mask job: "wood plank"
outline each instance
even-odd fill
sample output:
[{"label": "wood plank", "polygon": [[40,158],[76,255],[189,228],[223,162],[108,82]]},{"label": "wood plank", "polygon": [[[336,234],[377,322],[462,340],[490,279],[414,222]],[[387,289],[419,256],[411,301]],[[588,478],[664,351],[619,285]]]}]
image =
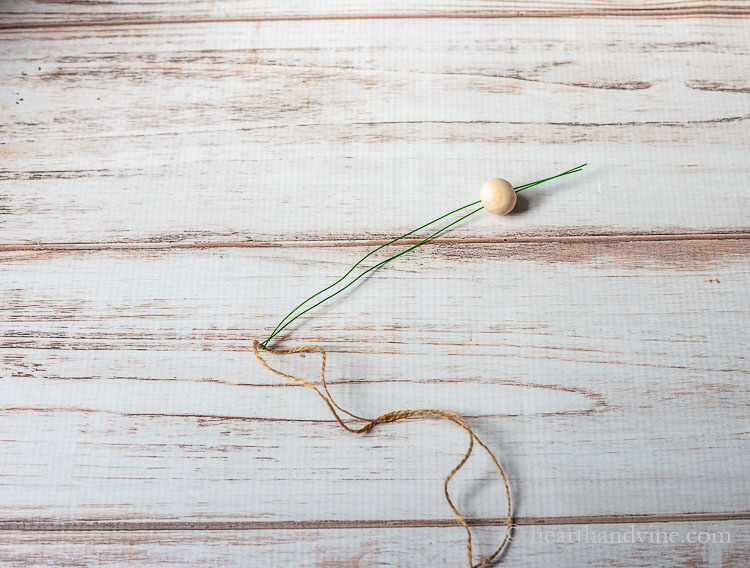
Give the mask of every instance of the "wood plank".
[{"label": "wood plank", "polygon": [[349,0],[345,2],[319,1],[312,3],[283,3],[252,0],[212,0],[156,2],[152,0],[138,0],[126,3],[94,2],[83,4],[68,0],[19,0],[0,5],[0,28],[93,23],[129,23],[248,20],[347,19],[356,18],[418,18],[499,17],[644,16],[648,17],[663,16],[747,16],[750,10],[747,2],[726,0],[710,2],[691,0],[665,2],[657,0],[633,0],[543,1],[521,0],[494,2],[440,2],[433,0],[417,0],[406,3],[393,0],[385,0],[376,4],[362,0]]},{"label": "wood plank", "polygon": [[749,23],[741,19],[691,20],[643,19],[632,25],[616,19],[505,19],[246,22],[23,31],[0,33],[3,120],[0,142],[0,244],[265,241],[290,238],[352,240],[392,236],[474,199],[482,180],[499,175],[521,184],[586,161],[591,164],[583,174],[527,192],[520,215],[457,227],[450,235],[460,237],[729,233],[749,232],[750,200],[746,187],[750,141],[747,81]]},{"label": "wood plank", "polygon": [[[297,296],[327,284],[365,251],[357,248],[276,248],[2,252],[3,285],[0,289],[0,431],[5,454],[0,466],[0,520],[239,521],[451,519],[441,495],[441,482],[466,443],[464,434],[446,424],[417,421],[386,426],[364,437],[344,434],[313,394],[264,371],[249,351],[249,341],[268,332]],[[367,416],[403,407],[444,407],[464,414],[500,456],[512,482],[517,517],[592,515],[731,513],[750,511],[750,487],[747,482],[748,335],[750,239],[711,241],[429,245],[381,271],[351,294],[295,325],[291,336],[298,343],[318,342],[330,350],[329,377],[342,405]],[[499,517],[503,496],[487,462],[477,458],[455,482],[456,501],[472,517]],[[315,377],[316,357],[280,361],[284,367]]]},{"label": "wood plank", "polygon": [[[459,528],[386,529],[350,530],[95,532],[2,532],[3,543],[0,547],[0,563],[21,568],[41,566],[81,566],[116,567],[142,565],[165,567],[285,565],[333,567],[412,566],[462,566],[465,562],[463,536]],[[568,525],[537,527],[523,526],[516,529],[515,538],[499,565],[546,568],[551,565],[562,568],[570,568],[591,565],[710,568],[744,568],[750,549],[750,521],[703,523],[654,523],[634,525]],[[475,528],[477,550],[490,550],[497,537],[497,529]]]}]

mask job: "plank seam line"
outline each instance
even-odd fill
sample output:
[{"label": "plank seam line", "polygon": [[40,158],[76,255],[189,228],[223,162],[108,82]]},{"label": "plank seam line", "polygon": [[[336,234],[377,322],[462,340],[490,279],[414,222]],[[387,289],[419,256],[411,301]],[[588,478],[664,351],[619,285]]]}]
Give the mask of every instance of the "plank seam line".
[{"label": "plank seam line", "polygon": [[[16,252],[23,251],[40,252],[51,251],[55,252],[72,251],[103,250],[179,249],[226,248],[260,248],[347,247],[377,246],[387,243],[392,239],[347,239],[343,240],[329,239],[291,240],[289,241],[198,241],[182,242],[178,241],[154,242],[54,243],[0,244],[0,252]],[[456,237],[437,238],[425,244],[514,244],[559,243],[583,244],[596,243],[693,241],[716,240],[750,240],[750,231],[729,233],[654,234],[586,235],[554,236]],[[420,239],[404,239],[399,242],[403,245],[415,244]]]},{"label": "plank seam line", "polygon": [[731,8],[706,6],[693,8],[656,8],[618,9],[607,11],[589,11],[583,10],[563,12],[557,11],[500,11],[480,13],[473,12],[441,13],[385,13],[381,14],[301,15],[277,16],[264,15],[254,16],[188,18],[165,18],[149,20],[124,20],[61,22],[20,22],[0,25],[0,31],[94,27],[111,27],[157,25],[170,25],[216,23],[265,22],[302,21],[359,20],[414,19],[500,19],[533,18],[575,18],[588,17],[592,18],[703,17],[733,18],[750,16],[750,10],[743,8]]},{"label": "plank seam line", "polygon": [[[31,532],[142,531],[242,531],[265,530],[322,530],[456,527],[455,519],[413,519],[409,520],[322,520],[300,521],[216,521],[212,522],[170,521],[141,522],[115,521],[75,521],[65,522],[43,521],[0,521],[0,532],[22,531]],[[646,514],[591,516],[547,517],[520,517],[513,520],[516,526],[559,526],[563,525],[632,524],[750,521],[750,511],[729,513],[690,513],[666,515]],[[491,517],[467,520],[471,526],[504,526],[508,519]]]}]

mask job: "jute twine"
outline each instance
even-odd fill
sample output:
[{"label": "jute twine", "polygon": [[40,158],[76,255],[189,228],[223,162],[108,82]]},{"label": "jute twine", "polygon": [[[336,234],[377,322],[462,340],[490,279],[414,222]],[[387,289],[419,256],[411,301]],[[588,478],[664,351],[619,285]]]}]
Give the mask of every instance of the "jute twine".
[{"label": "jute twine", "polygon": [[[373,419],[358,416],[340,407],[335,401],[328,389],[325,376],[326,362],[326,352],[322,347],[315,345],[305,345],[287,349],[272,349],[264,346],[264,352],[281,355],[317,351],[321,356],[321,380],[323,391],[304,379],[278,370],[270,366],[260,354],[260,341],[253,341],[253,350],[257,358],[265,368],[277,375],[284,377],[313,390],[326,404],[336,420],[343,428],[352,433],[365,434],[379,424],[395,422],[399,420],[420,417],[428,417],[451,421],[469,434],[469,446],[464,456],[444,479],[444,496],[451,510],[466,533],[468,567],[477,568],[489,565],[500,553],[508,541],[512,525],[510,489],[506,476],[495,455],[477,436],[464,418],[453,412],[437,409],[409,409],[390,412]],[[507,500],[507,520],[506,529],[501,543],[494,552],[477,563],[473,564],[472,535],[467,521],[454,505],[449,493],[449,483],[452,478],[463,466],[471,456],[475,443],[484,449],[492,461],[502,480]],[[365,424],[360,427],[352,427],[346,424],[339,413],[342,413]]]}]

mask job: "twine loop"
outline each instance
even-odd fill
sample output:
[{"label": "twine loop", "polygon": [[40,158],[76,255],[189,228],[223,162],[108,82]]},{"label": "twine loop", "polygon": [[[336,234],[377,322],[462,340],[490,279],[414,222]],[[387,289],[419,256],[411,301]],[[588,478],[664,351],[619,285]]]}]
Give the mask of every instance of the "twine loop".
[{"label": "twine loop", "polygon": [[[512,525],[510,488],[506,476],[495,455],[477,436],[464,418],[456,413],[439,409],[410,409],[391,411],[373,419],[358,416],[340,407],[329,392],[325,374],[327,355],[323,348],[316,345],[304,345],[286,349],[271,349],[254,339],[253,350],[257,358],[264,367],[276,375],[284,377],[313,390],[325,403],[336,420],[343,428],[352,433],[361,434],[368,433],[378,425],[411,418],[426,417],[448,420],[465,430],[469,436],[469,443],[467,451],[457,465],[449,472],[444,481],[444,496],[458,522],[466,532],[468,568],[480,568],[489,564],[498,556],[508,542]],[[449,492],[449,482],[468,460],[473,451],[475,443],[484,449],[494,465],[502,480],[507,500],[506,521],[506,528],[502,541],[496,550],[475,564],[473,563],[472,542],[472,535],[467,521],[454,505]],[[261,355],[259,347],[268,353],[280,355],[318,351],[321,356],[321,379],[322,391],[307,380],[281,371],[270,366]],[[341,418],[341,413],[364,424],[360,427],[352,427]]]}]

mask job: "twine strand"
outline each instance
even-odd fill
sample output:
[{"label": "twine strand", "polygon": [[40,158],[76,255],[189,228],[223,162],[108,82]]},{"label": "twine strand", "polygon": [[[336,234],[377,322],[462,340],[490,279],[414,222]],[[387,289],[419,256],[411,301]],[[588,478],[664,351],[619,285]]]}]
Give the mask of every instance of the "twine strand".
[{"label": "twine strand", "polygon": [[[458,414],[446,410],[436,409],[408,409],[389,412],[373,419],[359,416],[341,407],[335,400],[329,391],[326,379],[326,351],[318,345],[304,345],[286,349],[262,348],[266,352],[279,355],[317,351],[321,356],[321,376],[322,391],[306,379],[286,373],[270,366],[260,353],[262,344],[258,340],[254,340],[252,345],[255,356],[266,369],[275,374],[311,389],[323,400],[338,423],[350,433],[366,434],[380,424],[390,423],[405,419],[421,417],[429,417],[446,420],[454,423],[466,431],[469,437],[468,449],[463,457],[444,479],[444,496],[457,521],[465,529],[467,548],[468,568],[480,568],[489,564],[498,556],[508,542],[512,525],[511,498],[508,480],[494,453],[480,440],[466,420]],[[467,521],[454,504],[450,496],[449,482],[468,460],[472,454],[475,442],[486,451],[502,480],[507,500],[506,514],[507,518],[506,528],[502,541],[494,552],[475,564],[473,562],[472,535]],[[360,427],[353,427],[346,423],[339,412],[365,424]]]}]

